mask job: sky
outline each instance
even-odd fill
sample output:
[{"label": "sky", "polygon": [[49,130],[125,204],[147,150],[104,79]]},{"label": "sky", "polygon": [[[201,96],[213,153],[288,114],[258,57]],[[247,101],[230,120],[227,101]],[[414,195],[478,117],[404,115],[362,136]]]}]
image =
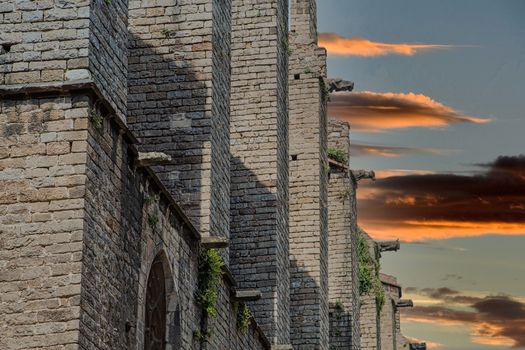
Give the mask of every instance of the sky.
[{"label": "sky", "polygon": [[319,44],[328,50],[328,76],[354,81],[354,93],[332,93],[329,109],[329,117],[348,121],[351,126],[351,168],[356,169],[374,169],[378,180],[368,183],[361,182],[358,191],[358,223],[377,240],[400,238],[403,247],[396,253],[383,253],[382,271],[396,276],[404,288],[404,297],[414,299],[415,307],[403,312],[402,328],[406,336],[426,342],[430,348],[453,350],[498,350],[525,347],[525,0],[320,0],[318,4]]}]

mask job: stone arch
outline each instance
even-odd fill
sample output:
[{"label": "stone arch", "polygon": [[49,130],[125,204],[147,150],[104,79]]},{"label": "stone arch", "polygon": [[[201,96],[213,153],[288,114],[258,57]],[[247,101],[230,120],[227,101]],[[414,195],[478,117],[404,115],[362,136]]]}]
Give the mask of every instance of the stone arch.
[{"label": "stone arch", "polygon": [[180,309],[174,283],[172,271],[169,260],[164,250],[161,249],[153,258],[148,266],[147,273],[144,277],[143,298],[140,306],[141,310],[141,319],[143,327],[138,349],[143,350],[165,350],[167,349],[176,350],[180,349]]}]

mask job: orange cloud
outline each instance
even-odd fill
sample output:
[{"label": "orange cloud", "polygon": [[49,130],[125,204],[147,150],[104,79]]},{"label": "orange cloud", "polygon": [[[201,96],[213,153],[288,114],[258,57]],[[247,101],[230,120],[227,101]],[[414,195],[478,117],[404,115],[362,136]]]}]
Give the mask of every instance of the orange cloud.
[{"label": "orange cloud", "polygon": [[394,44],[371,41],[360,37],[352,37],[348,38],[332,33],[320,33],[318,39],[319,45],[325,48],[330,55],[347,56],[372,57],[383,56],[392,54],[406,56],[412,56],[419,52],[433,50],[450,48],[455,46],[449,45],[421,44],[395,43]]},{"label": "orange cloud", "polygon": [[481,165],[486,169],[481,173],[473,175],[443,174],[436,173],[424,174],[411,174],[387,172],[388,177],[382,178],[378,176],[377,182],[364,182],[357,191],[360,225],[376,239],[400,239],[407,242],[434,239],[445,239],[455,237],[469,237],[490,234],[515,235],[525,235],[525,155],[517,156],[500,156],[493,162]]},{"label": "orange cloud", "polygon": [[396,129],[420,127],[433,128],[443,127],[455,123],[489,123],[490,119],[470,116],[434,100],[424,94],[408,93],[394,93],[390,92],[382,93],[366,91],[360,92],[338,92],[331,94],[331,101],[328,107],[328,113],[330,117],[350,122],[353,130],[365,132],[377,132],[388,129]]},{"label": "orange cloud", "polygon": [[450,153],[450,150],[444,150],[429,148],[421,148],[409,147],[395,146],[375,145],[359,143],[352,142],[350,150],[351,156],[355,157],[364,156],[375,156],[391,158],[404,156],[405,155],[421,154],[438,155],[445,155]]},{"label": "orange cloud", "polygon": [[[521,224],[512,224],[496,222],[492,223],[467,222],[453,221],[432,221],[428,222],[424,221],[410,221],[394,224],[388,221],[372,223],[367,222],[360,225],[375,239],[384,240],[400,239],[405,242],[413,242],[432,239],[446,239],[458,237],[477,237],[490,234],[511,235],[525,235],[525,225]],[[413,207],[414,204],[407,204]],[[401,202],[396,203],[401,205]]]}]

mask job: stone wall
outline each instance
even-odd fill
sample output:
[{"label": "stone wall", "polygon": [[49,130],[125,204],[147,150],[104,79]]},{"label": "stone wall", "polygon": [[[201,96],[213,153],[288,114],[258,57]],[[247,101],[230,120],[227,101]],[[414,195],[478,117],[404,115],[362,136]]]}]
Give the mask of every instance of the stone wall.
[{"label": "stone wall", "polygon": [[130,126],[141,142],[141,150],[166,152],[174,158],[170,164],[154,168],[163,182],[183,208],[199,231],[204,235],[229,236],[229,117],[230,65],[230,42],[231,22],[229,1],[210,0],[188,1],[169,0],[155,2],[131,0],[129,4],[129,26],[130,38],[128,120]]},{"label": "stone wall", "polygon": [[328,121],[328,146],[339,149],[346,153],[347,157],[345,164],[337,164],[331,161],[329,183],[328,202],[329,270],[330,336],[330,349],[358,349],[360,344],[359,335],[359,296],[357,254],[356,255],[357,239],[356,184],[348,168],[350,143],[349,134],[349,124],[333,120]]},{"label": "stone wall", "polygon": [[326,106],[327,96],[323,79],[326,75],[326,50],[318,48],[316,33],[309,31],[315,20],[315,1],[298,0],[291,3],[291,25],[292,31],[289,36],[290,61],[289,82],[290,126],[290,238],[291,312],[291,340],[295,349],[328,349],[329,336],[328,287],[328,253],[327,178],[329,167],[326,152],[327,143],[326,118]]},{"label": "stone wall", "polygon": [[127,3],[123,0],[114,0],[109,3],[99,0],[65,1],[59,2],[39,0],[33,1],[8,1],[1,4],[0,11],[0,80],[1,84],[35,84],[49,82],[75,81],[92,79],[121,118],[125,119],[124,115],[127,91],[126,86],[127,44]]},{"label": "stone wall", "polygon": [[86,99],[78,96],[61,96],[30,98],[1,96],[0,101],[0,312],[0,349],[24,349],[38,347],[69,349],[78,342],[82,247],[85,201],[87,117]]},{"label": "stone wall", "polygon": [[241,288],[258,288],[262,293],[262,300],[253,303],[256,318],[274,344],[288,344],[290,335],[289,320],[288,190],[288,105],[287,101],[288,65],[287,39],[288,17],[287,0],[234,0],[232,10],[232,86],[230,123],[231,139],[231,268]]},{"label": "stone wall", "polygon": [[[369,292],[360,296],[360,330],[361,350],[381,350],[381,327],[380,312],[374,291],[372,290]],[[376,251],[377,247],[375,241],[363,231],[361,231],[367,241],[371,256],[375,258],[377,257]]]},{"label": "stone wall", "polygon": [[[165,261],[168,301],[168,343],[175,349],[201,349],[195,332],[200,330],[200,310],[195,299],[198,272],[197,259],[200,250],[198,234],[151,169],[135,167],[133,136],[105,111],[101,128],[89,123],[88,114],[97,102],[97,95],[83,92],[35,98],[3,97],[0,116],[1,144],[0,174],[3,194],[0,198],[2,244],[0,248],[0,289],[2,293],[0,304],[2,327],[0,347],[7,349],[26,349],[40,347],[59,349],[142,349],[144,336],[144,310],[145,286],[152,260],[160,255]],[[219,288],[218,318],[209,320],[208,330],[213,331],[206,349],[269,349],[269,343],[256,323],[252,322],[246,334],[238,330],[233,295],[235,282],[225,276]]]},{"label": "stone wall", "polygon": [[360,301],[361,306],[360,309],[360,337],[361,345],[360,349],[365,350],[381,350],[381,342],[380,338],[381,334],[381,325],[377,307],[376,298],[374,294],[368,294],[361,296]]},{"label": "stone wall", "polygon": [[[89,51],[89,69],[91,77],[103,95],[106,101],[111,104],[118,117],[126,121],[127,87],[128,35],[127,29],[128,15],[128,0],[90,0]],[[69,8],[73,6],[71,1],[64,2],[64,7]],[[86,61],[81,62],[85,65],[77,68],[85,68]],[[81,70],[77,74],[81,79]]]},{"label": "stone wall", "polygon": [[41,0],[33,1],[25,0],[23,1],[3,1],[0,5],[0,84],[38,83],[43,82],[84,79],[89,78],[87,57],[88,58],[90,15],[90,0],[59,2]]},{"label": "stone wall", "polygon": [[[88,144],[86,207],[83,254],[81,331],[80,344],[83,348],[96,349],[142,349],[144,338],[144,309],[146,281],[152,261],[160,254],[165,261],[167,277],[168,309],[167,340],[174,349],[201,349],[196,332],[206,333],[200,327],[201,313],[195,299],[198,273],[199,235],[185,217],[151,169],[136,168],[133,159],[133,148],[123,131],[106,120],[102,130],[90,129]],[[209,319],[206,331],[210,333],[206,349],[264,349],[268,347],[263,334],[254,322],[245,334],[237,329],[237,315],[234,310],[233,294],[235,290],[229,279],[225,277],[219,287],[218,317]]]},{"label": "stone wall", "polygon": [[400,298],[401,294],[401,289],[397,284],[397,280],[392,276],[381,274],[381,278],[385,292],[385,303],[381,312],[381,350],[394,350],[398,349],[399,337],[400,337],[399,312],[396,305]]}]

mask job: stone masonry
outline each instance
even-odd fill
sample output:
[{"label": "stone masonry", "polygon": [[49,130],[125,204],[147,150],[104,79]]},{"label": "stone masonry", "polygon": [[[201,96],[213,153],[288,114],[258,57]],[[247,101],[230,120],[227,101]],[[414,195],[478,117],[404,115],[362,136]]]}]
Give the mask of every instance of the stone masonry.
[{"label": "stone masonry", "polygon": [[289,37],[290,63],[289,78],[290,130],[290,245],[291,301],[291,344],[297,349],[328,349],[329,337],[328,292],[328,238],[327,215],[327,177],[329,169],[326,151],[327,140],[326,109],[327,96],[323,80],[326,76],[326,51],[317,47],[316,14],[316,5],[314,0],[293,0],[291,7],[291,31]]},{"label": "stone masonry", "polygon": [[359,297],[358,270],[356,249],[357,243],[356,190],[356,182],[349,167],[350,140],[349,135],[349,124],[335,120],[328,120],[328,148],[343,151],[346,156],[346,161],[341,163],[330,160],[329,190],[328,195],[329,267],[329,296],[330,318],[330,349],[359,349],[360,344],[359,333]]},{"label": "stone masonry", "polygon": [[[349,155],[349,124],[327,120],[326,51],[317,45],[316,0],[182,0],[7,0],[0,3],[0,349],[13,350],[305,350],[402,348],[398,307],[400,288],[392,277],[382,277],[388,304],[379,319],[374,296],[359,296],[356,244],[357,225],[356,198],[357,183],[349,164],[328,160],[327,147],[337,147]],[[216,312],[208,312],[198,294],[200,280],[210,277],[211,272],[203,268],[202,255],[216,248],[224,264],[216,286],[207,294]],[[369,239],[371,250],[377,244]]]},{"label": "stone masonry", "polygon": [[287,97],[288,71],[287,67],[288,55],[286,47],[288,27],[288,2],[281,0],[234,0],[232,11],[232,69],[230,126],[231,136],[231,245],[230,254],[232,271],[241,288],[258,288],[262,293],[262,300],[249,304],[254,306],[256,319],[274,344],[289,344],[290,333],[289,312],[288,199],[288,110]]},{"label": "stone masonry", "polygon": [[[369,292],[360,296],[360,337],[361,349],[366,350],[381,350],[381,331],[380,312],[374,291]],[[377,246],[375,241],[367,234],[363,230],[361,232],[365,237],[369,246],[370,254],[374,257],[376,257]]]},{"label": "stone masonry", "polygon": [[397,350],[400,336],[399,331],[399,311],[397,305],[402,295],[401,292],[401,288],[397,283],[396,277],[382,274],[380,276],[385,294],[386,299],[382,309],[380,318],[381,324],[381,350]]},{"label": "stone masonry", "polygon": [[169,0],[157,1],[129,0],[129,29],[128,124],[141,142],[140,149],[144,151],[160,151],[169,154],[173,160],[169,165],[157,166],[155,170],[165,185],[181,205],[199,231],[204,235],[229,237],[229,123],[228,119],[229,111],[231,7],[230,1],[210,0],[189,1]]}]

